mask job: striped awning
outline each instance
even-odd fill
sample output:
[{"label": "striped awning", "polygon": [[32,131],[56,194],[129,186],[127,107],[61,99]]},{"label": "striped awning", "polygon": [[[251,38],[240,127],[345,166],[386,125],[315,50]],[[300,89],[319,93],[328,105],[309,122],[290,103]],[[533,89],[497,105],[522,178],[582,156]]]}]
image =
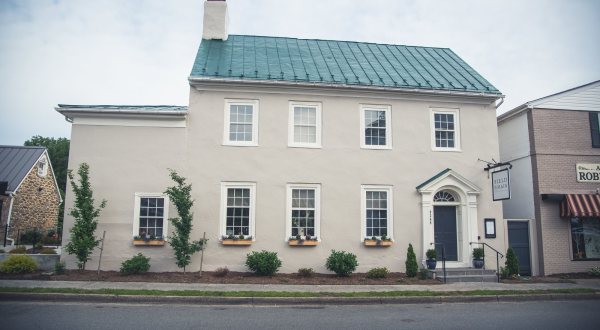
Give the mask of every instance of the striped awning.
[{"label": "striped awning", "polygon": [[566,194],[560,206],[560,213],[561,217],[600,217],[600,194]]}]

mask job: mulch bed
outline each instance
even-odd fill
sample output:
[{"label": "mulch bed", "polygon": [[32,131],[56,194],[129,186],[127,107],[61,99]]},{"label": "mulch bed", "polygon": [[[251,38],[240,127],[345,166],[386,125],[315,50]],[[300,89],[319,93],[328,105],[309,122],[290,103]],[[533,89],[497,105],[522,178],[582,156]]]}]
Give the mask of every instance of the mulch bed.
[{"label": "mulch bed", "polygon": [[0,274],[0,279],[38,280],[59,281],[96,281],[119,282],[149,282],[172,283],[209,283],[232,284],[279,284],[302,285],[391,285],[414,284],[431,285],[440,284],[440,281],[431,279],[423,280],[416,278],[409,278],[403,273],[390,273],[385,279],[367,279],[365,273],[356,273],[346,277],[339,277],[333,274],[315,274],[310,277],[302,277],[297,274],[276,274],[272,276],[259,276],[252,273],[240,272],[230,272],[225,276],[218,276],[213,272],[204,272],[201,278],[197,272],[188,273],[178,272],[151,272],[141,275],[123,275],[116,271],[101,271],[98,278],[97,271],[85,270],[87,271],[68,270],[62,275],[50,275],[39,272],[19,275]]}]

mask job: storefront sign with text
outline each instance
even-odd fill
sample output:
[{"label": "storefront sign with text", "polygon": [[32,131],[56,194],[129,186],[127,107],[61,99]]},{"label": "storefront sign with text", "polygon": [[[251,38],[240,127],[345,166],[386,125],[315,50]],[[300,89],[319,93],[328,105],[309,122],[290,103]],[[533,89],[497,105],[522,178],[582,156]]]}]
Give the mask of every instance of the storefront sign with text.
[{"label": "storefront sign with text", "polygon": [[505,168],[507,169],[500,170],[492,173],[493,201],[505,200],[510,199],[510,182],[509,169]]},{"label": "storefront sign with text", "polygon": [[600,164],[582,163],[578,163],[576,166],[577,182],[600,182]]}]

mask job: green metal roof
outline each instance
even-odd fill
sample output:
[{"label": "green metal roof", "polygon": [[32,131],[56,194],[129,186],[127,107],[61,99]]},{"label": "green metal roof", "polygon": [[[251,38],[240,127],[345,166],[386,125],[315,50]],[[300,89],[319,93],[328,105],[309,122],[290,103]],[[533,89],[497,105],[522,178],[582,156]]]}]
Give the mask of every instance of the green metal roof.
[{"label": "green metal roof", "polygon": [[449,171],[451,171],[451,169],[450,168],[446,168],[432,177],[420,184],[415,188],[418,190],[435,180]]},{"label": "green metal roof", "polygon": [[424,47],[327,40],[318,40],[256,36],[230,35],[227,40],[202,40],[189,78],[213,78],[258,81],[275,81],[335,85],[364,86],[472,92],[499,95],[499,91],[451,50],[447,48]]}]

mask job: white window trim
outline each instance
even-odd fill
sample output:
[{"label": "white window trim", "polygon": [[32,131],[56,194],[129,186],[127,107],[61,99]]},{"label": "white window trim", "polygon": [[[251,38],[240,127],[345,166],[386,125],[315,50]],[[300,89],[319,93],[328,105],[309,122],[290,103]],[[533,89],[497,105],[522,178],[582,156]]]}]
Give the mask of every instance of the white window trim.
[{"label": "white window trim", "polygon": [[[305,102],[291,101],[289,104],[288,136],[288,147],[309,148],[322,148],[321,137],[322,133],[321,108],[321,103],[315,102]],[[316,143],[300,143],[294,142],[294,106],[308,107],[312,107],[316,108]]]},{"label": "white window trim", "polygon": [[245,188],[250,189],[250,196],[249,229],[249,235],[252,236],[252,241],[256,241],[255,226],[255,222],[256,188],[256,183],[252,182],[221,182],[221,196],[220,219],[220,230],[219,241],[226,235],[227,199],[227,190],[230,188]]},{"label": "white window trim", "polygon": [[[258,129],[259,107],[259,100],[227,99],[225,99],[224,118],[224,126],[223,145],[238,146],[258,146]],[[251,105],[253,109],[252,118],[252,141],[232,141],[229,139],[230,129],[230,109],[231,105]]]},{"label": "white window trim", "polygon": [[140,215],[140,204],[141,198],[164,198],[163,226],[163,239],[167,242],[169,234],[168,228],[169,222],[169,212],[170,200],[167,194],[161,193],[134,193],[134,207],[133,230],[133,237],[137,236],[139,235]]},{"label": "white window trim", "polygon": [[[459,113],[459,109],[445,108],[430,108],[430,125],[431,147],[433,151],[459,152],[461,151],[461,131]],[[443,147],[436,147],[435,130],[435,114],[453,114],[455,119],[454,125],[455,129],[455,148]]]},{"label": "white window trim", "polygon": [[[392,149],[391,112],[391,106],[387,105],[382,105],[360,104],[360,144],[361,148],[366,149],[374,149],[387,150]],[[365,142],[365,114],[367,110],[380,111],[384,111],[386,118],[386,145],[367,145]]]},{"label": "white window trim", "polygon": [[361,217],[360,215],[361,223],[361,243],[366,238],[370,238],[371,236],[367,237],[366,234],[366,193],[368,191],[382,191],[387,192],[387,201],[388,211],[387,230],[388,234],[387,237],[394,241],[393,230],[393,224],[394,220],[393,215],[393,186],[389,185],[361,185]]},{"label": "white window trim", "polygon": [[291,224],[292,204],[292,189],[315,189],[315,236],[317,237],[317,241],[321,241],[320,226],[320,192],[321,184],[312,184],[292,183],[287,184],[286,209],[286,234],[284,238],[286,243],[291,236],[292,228]]}]

